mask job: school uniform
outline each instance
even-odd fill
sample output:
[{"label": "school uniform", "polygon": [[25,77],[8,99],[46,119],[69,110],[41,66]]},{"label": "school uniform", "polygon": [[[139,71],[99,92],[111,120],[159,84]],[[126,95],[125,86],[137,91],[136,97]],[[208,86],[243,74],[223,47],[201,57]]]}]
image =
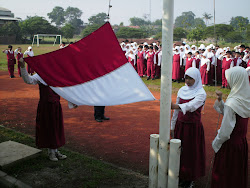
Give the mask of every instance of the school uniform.
[{"label": "school uniform", "polygon": [[217,83],[222,83],[222,61],[218,58],[222,55],[220,53],[224,52],[223,51],[221,48],[219,49],[218,49],[215,55],[216,61],[216,69]]},{"label": "school uniform", "polygon": [[194,58],[186,58],[185,73],[187,69],[191,67],[195,67],[196,69],[196,62]]},{"label": "school uniform", "polygon": [[180,52],[180,57],[181,59],[180,64],[181,62],[180,67],[180,79],[184,79],[185,70],[186,60],[186,54],[184,52]]},{"label": "school uniform", "polygon": [[10,50],[6,50],[3,52],[7,55],[8,69],[9,75],[12,79],[14,76],[14,66],[16,63],[15,55],[14,51]]},{"label": "school uniform", "polygon": [[240,65],[242,62],[242,58],[240,57],[236,58],[233,59],[234,63],[234,68],[236,66],[240,66]]},{"label": "school uniform", "polygon": [[42,79],[38,74],[32,75],[34,76],[29,76],[25,68],[21,68],[21,74],[23,79],[25,83],[34,85],[39,84],[39,88],[40,98],[37,109],[36,124],[36,146],[39,148],[45,148],[56,149],[64,145],[65,145],[64,127],[62,110],[60,102],[60,96],[53,91]]},{"label": "school uniform", "polygon": [[195,56],[194,58],[195,60],[197,70],[198,69],[200,69],[200,60],[199,56]]},{"label": "school uniform", "polygon": [[202,86],[200,73],[197,68],[192,67],[187,70],[185,74],[196,80],[193,86],[184,86],[178,91],[176,104],[178,104],[181,110],[175,110],[171,122],[171,130],[174,130],[174,138],[181,139],[181,145],[182,149],[180,161],[180,171],[179,176],[180,180],[190,181],[194,181],[201,177],[205,175],[205,142],[204,131],[203,126],[201,120],[201,111],[206,99],[206,93]]},{"label": "school uniform", "polygon": [[19,61],[22,57],[23,59],[23,53],[19,52],[16,50],[15,50],[17,62],[18,62],[18,73],[21,78],[20,62]]},{"label": "school uniform", "polygon": [[209,51],[205,52],[206,57],[210,60],[210,69],[208,73],[208,81],[211,86],[213,83],[214,77],[215,79],[215,73],[214,75],[215,69],[215,56],[213,52],[207,52]]},{"label": "school uniform", "polygon": [[227,87],[227,81],[225,75],[225,71],[228,69],[232,68],[234,66],[234,62],[232,58],[225,58],[227,57],[223,58],[222,63],[222,86]]},{"label": "school uniform", "polygon": [[210,60],[206,58],[201,57],[203,58],[201,58],[200,66],[200,70],[202,82],[203,85],[208,85],[209,81],[209,73],[206,72],[210,70]]},{"label": "school uniform", "polygon": [[160,51],[162,50],[158,51],[158,54],[154,57],[156,57],[156,65],[155,66],[156,78],[160,78],[161,76],[161,69],[162,55],[162,51]]},{"label": "school uniform", "polygon": [[175,80],[180,80],[180,66],[182,62],[181,58],[180,57],[180,53],[175,53],[173,56],[172,72],[172,79]]},{"label": "school uniform", "polygon": [[250,108],[249,110],[250,102],[250,90],[247,72],[244,68],[240,67],[236,67],[226,70],[227,79],[229,84],[231,88],[231,91],[227,99],[225,105],[222,99],[220,102],[216,100],[214,107],[218,113],[223,114],[223,118],[220,129],[217,135],[212,144],[212,146],[215,152],[215,156],[212,173],[212,178],[211,187],[214,188],[247,188],[248,172],[248,146],[246,137],[248,124],[248,120],[250,116]]},{"label": "school uniform", "polygon": [[144,74],[145,65],[144,64],[145,54],[143,50],[142,51],[138,51],[137,56],[137,69],[138,75],[142,77]]},{"label": "school uniform", "polygon": [[155,76],[155,68],[154,59],[155,53],[153,52],[148,52],[146,56],[147,60],[147,77],[149,77],[154,78]]}]

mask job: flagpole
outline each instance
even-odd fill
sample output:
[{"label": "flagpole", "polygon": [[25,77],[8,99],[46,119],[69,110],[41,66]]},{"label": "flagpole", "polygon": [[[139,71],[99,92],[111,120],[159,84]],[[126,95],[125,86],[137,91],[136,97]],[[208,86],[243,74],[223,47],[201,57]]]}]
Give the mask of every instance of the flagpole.
[{"label": "flagpole", "polygon": [[162,188],[166,188],[168,183],[167,181],[168,177],[167,172],[168,174],[169,152],[170,130],[171,106],[172,84],[172,62],[173,30],[173,18],[174,4],[174,0],[163,0],[163,5],[162,28],[162,56],[161,79],[161,89],[160,112],[160,122],[159,135],[160,133],[159,142],[159,147],[158,170],[158,187]]}]

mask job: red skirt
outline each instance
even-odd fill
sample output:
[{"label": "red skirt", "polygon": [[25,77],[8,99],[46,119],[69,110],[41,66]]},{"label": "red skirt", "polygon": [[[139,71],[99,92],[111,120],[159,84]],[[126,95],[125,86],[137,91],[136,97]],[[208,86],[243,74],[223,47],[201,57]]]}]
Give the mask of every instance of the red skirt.
[{"label": "red skirt", "polygon": [[175,130],[175,138],[180,139],[181,141],[182,149],[180,161],[180,174],[179,176],[181,180],[193,181],[199,178],[200,177],[205,176],[205,142],[204,131],[202,123],[198,121],[199,122],[193,123],[189,123],[181,122],[177,120]]},{"label": "red skirt", "polygon": [[64,145],[65,145],[64,127],[63,124],[63,117],[61,105],[59,101],[50,102],[46,101],[45,102],[41,101],[40,101],[38,105],[37,111],[36,124],[36,144],[38,148],[45,148],[56,149]]}]

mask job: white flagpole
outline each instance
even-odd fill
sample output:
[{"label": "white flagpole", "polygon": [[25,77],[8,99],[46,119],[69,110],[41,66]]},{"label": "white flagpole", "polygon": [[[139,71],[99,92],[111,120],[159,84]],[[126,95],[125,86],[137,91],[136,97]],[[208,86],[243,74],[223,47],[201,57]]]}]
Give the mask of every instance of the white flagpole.
[{"label": "white flagpole", "polygon": [[161,79],[161,89],[160,112],[160,128],[159,148],[158,171],[158,187],[162,188],[166,188],[168,184],[167,179],[168,181],[168,176],[169,152],[170,130],[171,106],[172,82],[172,62],[173,30],[173,18],[174,4],[174,0],[163,0],[163,5],[162,28],[162,56]]}]

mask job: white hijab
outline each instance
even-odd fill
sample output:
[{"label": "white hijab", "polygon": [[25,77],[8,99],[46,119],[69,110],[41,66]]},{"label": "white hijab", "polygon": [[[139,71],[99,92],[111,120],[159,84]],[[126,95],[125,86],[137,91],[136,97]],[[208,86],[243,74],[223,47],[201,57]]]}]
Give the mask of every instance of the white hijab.
[{"label": "white hijab", "polygon": [[188,86],[186,85],[181,88],[178,92],[178,97],[185,100],[192,99],[198,95],[204,95],[204,98],[206,98],[206,93],[202,86],[202,82],[200,72],[197,68],[193,67],[189,67],[185,73],[185,75],[187,75],[195,80],[195,82],[193,86]]},{"label": "white hijab", "polygon": [[250,117],[250,93],[249,78],[247,72],[243,67],[237,66],[226,70],[225,75],[228,83],[231,89],[231,91],[226,101],[225,105],[226,105],[232,108],[237,114],[243,118],[247,118]]}]

